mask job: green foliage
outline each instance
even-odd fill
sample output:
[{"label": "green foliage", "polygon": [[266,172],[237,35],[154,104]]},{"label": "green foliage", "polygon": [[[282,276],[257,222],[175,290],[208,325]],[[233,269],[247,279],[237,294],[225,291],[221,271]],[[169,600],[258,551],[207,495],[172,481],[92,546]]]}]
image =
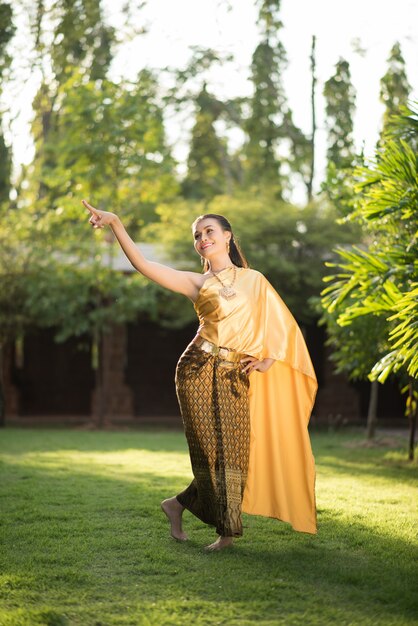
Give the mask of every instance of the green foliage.
[{"label": "green foliage", "polygon": [[96,82],[87,81],[83,74],[76,73],[58,90],[59,114],[55,118],[54,127],[49,131],[30,174],[31,186],[31,205],[38,214],[52,216],[51,208],[59,212],[58,231],[65,223],[74,226],[74,208],[85,195],[104,209],[113,210],[122,216],[135,235],[143,224],[154,219],[154,208],[156,204],[173,196],[177,191],[178,186],[173,175],[173,162],[166,144],[161,109],[157,101],[155,80],[151,73],[145,70],[140,73],[136,84],[116,84],[107,80]]},{"label": "green foliage", "polygon": [[320,320],[320,325],[326,325],[327,339],[326,344],[333,349],[330,358],[335,364],[336,373],[346,373],[351,380],[362,380],[367,379],[369,374],[376,362],[386,354],[388,347],[388,326],[384,316],[365,316],[354,318],[349,325],[340,325],[337,320],[341,312],[337,309],[323,311],[321,303],[319,297],[315,302],[315,308],[320,314],[322,309],[322,316]]},{"label": "green foliage", "polygon": [[11,172],[11,156],[9,147],[5,143],[3,134],[0,129],[0,205],[5,202],[9,201],[9,195],[11,184],[10,180]]},{"label": "green foliage", "polygon": [[[54,151],[59,140],[60,114],[64,91],[63,85],[71,89],[71,79],[73,75],[83,76],[86,83],[90,81],[99,89],[101,79],[104,79],[111,60],[111,48],[114,37],[114,30],[104,24],[100,0],[55,0],[48,8],[39,0],[34,13],[29,12],[32,30],[35,35],[35,49],[42,72],[43,79],[33,103],[34,115],[32,130],[36,150],[34,160],[30,169],[33,195],[30,204],[48,195],[48,183],[43,178],[48,174],[44,171],[55,166]],[[45,202],[51,204],[51,197],[47,197]]]},{"label": "green foliage", "polygon": [[301,323],[312,321],[315,315],[308,305],[309,298],[320,293],[324,271],[323,263],[333,242],[352,241],[351,229],[343,229],[336,222],[336,213],[329,207],[323,207],[313,204],[302,209],[267,196],[261,197],[219,198],[209,209],[215,213],[226,214],[231,221],[246,254],[252,266],[262,272],[279,292],[293,313]]},{"label": "green foliage", "polygon": [[22,211],[9,212],[7,223],[3,221],[0,226],[0,281],[2,285],[0,292],[0,344],[24,335],[30,327],[55,327],[56,339],[62,341],[69,337],[107,331],[113,324],[134,320],[141,310],[155,319],[157,309],[158,289],[136,273],[126,276],[112,269],[109,260],[109,244],[99,241],[100,234],[95,238],[85,222],[84,227],[89,237],[76,243],[70,235],[67,241],[52,237],[50,229],[38,228],[31,215]]},{"label": "green foliage", "polygon": [[[49,51],[55,79],[42,82],[34,101],[35,115],[32,128],[35,141],[36,155],[32,165],[27,168],[21,183],[16,207],[4,207],[4,215],[8,218],[0,223],[0,277],[5,288],[0,295],[0,342],[22,335],[32,326],[55,327],[58,341],[70,336],[106,332],[112,324],[132,320],[142,311],[154,319],[158,313],[159,288],[136,274],[125,276],[111,269],[107,261],[116,248],[89,227],[87,213],[80,203],[82,197],[87,197],[100,206],[118,212],[135,237],[143,224],[155,219],[154,209],[157,203],[172,198],[179,188],[173,174],[174,165],[166,145],[162,114],[155,77],[149,71],[143,70],[135,83],[115,83],[104,78],[110,59],[112,30],[103,25],[99,0],[81,0],[77,3],[59,0],[47,11],[43,5],[38,5],[38,52]],[[52,20],[54,38],[52,45],[47,46],[45,18]]]},{"label": "green foliage", "polygon": [[113,325],[135,320],[139,312],[144,311],[150,318],[156,307],[155,291],[143,277],[136,273],[126,276],[102,266],[97,260],[89,265],[76,265],[50,261],[48,265],[48,271],[40,272],[36,275],[28,274],[25,306],[37,322],[37,326],[56,327],[56,340],[63,341],[72,336],[93,335],[99,332],[108,332]]},{"label": "green foliage", "polygon": [[225,111],[225,107],[207,91],[206,84],[196,99],[196,116],[191,138],[190,150],[187,164],[188,172],[182,186],[184,197],[197,198],[211,198],[226,191],[232,180],[231,166],[226,141],[220,139],[217,135],[214,124]]},{"label": "green foliage", "polygon": [[217,196],[210,203],[183,201],[162,205],[157,210],[161,220],[146,231],[151,240],[162,242],[178,267],[199,270],[199,257],[194,251],[190,226],[198,215],[208,212],[224,215],[228,218],[251,266],[263,273],[277,289],[298,320],[304,322],[312,320],[315,314],[308,306],[308,298],[320,293],[324,271],[324,261],[330,248],[338,242],[352,241],[354,235],[351,228],[343,228],[335,223],[336,213],[330,208],[313,205],[301,209],[266,195],[253,195],[241,193],[234,196]]},{"label": "green foliage", "polygon": [[102,9],[102,0],[55,0],[50,17],[56,25],[54,31],[54,39],[50,48],[52,67],[56,80],[60,85],[67,80],[74,70],[83,68],[88,74],[90,79],[94,81],[105,77],[112,58],[112,45],[115,40],[115,29],[104,24]]},{"label": "green foliage", "polygon": [[286,54],[278,35],[282,25],[279,18],[280,0],[273,1],[263,0],[259,4],[259,17],[258,22],[261,34],[261,40],[253,53],[251,65],[251,80],[253,84],[254,92],[250,100],[250,114],[246,120],[244,126],[248,139],[243,151],[243,168],[245,176],[245,180],[248,185],[260,185],[267,184],[276,190],[276,195],[281,196],[283,187],[277,150],[280,117],[286,102],[282,81],[282,73],[286,65]]},{"label": "green foliage", "polygon": [[51,209],[60,215],[55,233],[67,227],[75,229],[78,216],[74,209],[81,197],[86,196],[104,208],[114,209],[120,213],[135,236],[143,223],[154,219],[154,205],[177,193],[178,186],[173,175],[174,164],[166,145],[162,110],[159,100],[157,83],[151,72],[143,69],[134,83],[115,83],[104,78],[110,60],[111,38],[102,20],[99,0],[83,0],[76,4],[61,0],[53,5],[54,33],[51,56],[51,70],[55,72],[57,79],[42,82],[34,101],[35,114],[32,128],[36,151],[35,159],[27,172],[25,183],[29,191],[20,194],[18,206],[26,206],[44,221],[44,227],[54,229]]},{"label": "green foliage", "polygon": [[281,82],[281,73],[284,69],[285,59],[284,49],[279,42],[275,48],[268,40],[264,40],[257,47],[253,55],[251,67],[251,79],[254,85],[254,94],[250,101],[251,113],[245,124],[245,130],[248,136],[248,141],[244,149],[244,156],[243,167],[247,184],[254,184],[258,185],[267,184],[277,190],[277,194],[281,195],[283,185],[280,172],[280,163],[277,153],[277,146],[279,134],[278,125],[278,117],[284,105],[285,99]]},{"label": "green foliage", "polygon": [[328,160],[333,162],[338,167],[349,167],[352,161],[354,149],[353,138],[353,117],[355,109],[355,92],[351,80],[351,76],[349,64],[346,60],[340,59],[336,65],[335,74],[325,83],[324,90],[324,95],[326,99],[326,114],[327,118],[326,122],[328,131],[328,147],[327,154]]},{"label": "green foliage", "polygon": [[225,128],[240,128],[242,121],[242,99],[221,100],[208,90],[207,82],[217,67],[223,66],[231,60],[230,55],[222,55],[211,49],[193,46],[191,57],[184,69],[169,70],[175,85],[168,92],[164,99],[167,104],[179,117],[188,118],[194,117],[194,123],[191,134],[190,146],[187,164],[187,173],[182,182],[182,196],[189,198],[211,198],[215,195],[231,191],[240,174],[239,159],[229,153],[227,138],[220,136],[219,126]]},{"label": "green foliage", "polygon": [[25,309],[26,297],[27,271],[34,266],[39,249],[32,245],[37,242],[26,237],[24,220],[18,221],[13,219],[13,214],[9,215],[6,222],[6,212],[4,208],[0,215],[0,282],[1,286],[0,293],[0,346],[7,340],[11,340],[22,334],[27,327],[33,322],[32,316],[28,315]]},{"label": "green foliage", "polygon": [[405,416],[411,419],[416,418],[418,406],[418,392],[413,385],[413,381],[410,381],[408,385],[407,385],[401,389],[401,393],[408,394],[405,407]]},{"label": "green foliage", "polygon": [[387,133],[393,138],[398,140],[402,139],[408,143],[408,144],[415,153],[418,153],[418,112],[413,108],[409,108],[405,106],[401,106],[398,115],[388,120],[387,127]]},{"label": "green foliage", "polygon": [[283,117],[283,121],[280,131],[280,137],[284,140],[290,142],[290,149],[285,161],[296,179],[300,178],[307,190],[308,203],[312,201],[312,184],[314,161],[314,143],[311,137],[307,137],[300,128],[297,127],[293,120],[292,112],[288,109]]},{"label": "green foliage", "polygon": [[405,61],[402,54],[399,42],[396,42],[392,48],[388,60],[388,67],[387,71],[380,81],[380,98],[385,107],[383,122],[383,131],[384,133],[393,115],[399,115],[402,106],[407,106],[408,97],[411,91],[411,86],[408,81],[406,71]]},{"label": "green foliage", "polygon": [[12,6],[7,2],[1,2],[0,5],[0,92],[1,90],[1,82],[6,69],[10,66],[11,58],[8,52],[8,45],[15,33],[16,27],[13,21],[13,15]]},{"label": "green foliage", "polygon": [[346,214],[349,209],[353,193],[351,182],[353,174],[353,164],[359,165],[359,158],[354,156],[353,123],[353,118],[355,110],[355,92],[352,84],[349,63],[341,58],[336,65],[334,75],[326,81],[323,92],[326,100],[327,152],[327,159],[326,178],[322,186],[333,203],[342,214]]},{"label": "green foliage", "polygon": [[[361,192],[356,209],[350,218],[368,230],[367,247],[357,247],[337,250],[339,261],[328,265],[339,269],[338,273],[331,277],[331,284],[323,292],[323,306],[330,312],[339,310],[338,323],[342,325],[350,324],[358,317],[368,315],[383,315],[387,321],[389,348],[385,355],[373,367],[370,377],[384,383],[389,373],[405,370],[411,377],[418,377],[418,156],[407,141],[387,134],[382,146],[377,153],[375,161],[367,168],[360,169],[357,173],[360,178],[357,188]],[[406,115],[399,119],[406,136],[416,131],[416,110],[412,107],[408,114],[413,124],[407,133],[404,128]],[[396,125],[397,120],[393,119],[391,124]]]},{"label": "green foliage", "polygon": [[72,75],[82,76],[85,83],[90,81],[99,89],[101,79],[104,79],[111,60],[111,44],[114,38],[113,29],[104,25],[101,7],[101,0],[56,0],[47,8],[42,1],[37,2],[35,14],[29,13],[32,21],[31,27],[35,34],[35,48],[42,70],[43,79],[33,103],[34,115],[32,129],[36,152],[31,171],[36,182],[33,201],[48,194],[48,185],[44,178],[44,170],[55,166],[55,156],[54,149],[60,138],[60,115],[65,89],[77,88],[78,84],[71,84]]},{"label": "green foliage", "polygon": [[[11,58],[8,52],[8,46],[15,32],[15,26],[13,20],[12,6],[8,3],[0,3],[0,93],[1,95],[3,84],[3,77],[8,67],[10,66]],[[4,202],[8,201],[10,189],[11,161],[11,151],[5,142],[2,127],[1,112],[0,114],[0,205]]]},{"label": "green foliage", "polygon": [[253,54],[250,71],[254,92],[248,103],[249,113],[244,120],[243,128],[247,135],[247,140],[242,151],[242,165],[245,185],[249,188],[263,188],[267,186],[277,198],[282,197],[283,191],[289,187],[289,171],[293,171],[305,181],[309,180],[312,148],[311,142],[293,122],[292,113],[289,108],[283,84],[283,73],[287,64],[286,52],[280,38],[280,32],[283,25],[279,17],[281,0],[258,0],[259,13],[258,22],[261,39]]}]

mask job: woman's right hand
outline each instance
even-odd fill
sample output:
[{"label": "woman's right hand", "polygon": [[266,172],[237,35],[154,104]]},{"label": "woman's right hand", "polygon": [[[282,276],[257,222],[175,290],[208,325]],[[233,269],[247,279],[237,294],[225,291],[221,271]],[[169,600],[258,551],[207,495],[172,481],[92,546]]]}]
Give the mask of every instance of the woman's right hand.
[{"label": "woman's right hand", "polygon": [[82,202],[86,209],[90,212],[90,216],[89,223],[95,228],[102,228],[107,225],[112,225],[115,221],[117,217],[114,213],[103,211],[97,209],[91,205],[85,200],[83,198]]}]

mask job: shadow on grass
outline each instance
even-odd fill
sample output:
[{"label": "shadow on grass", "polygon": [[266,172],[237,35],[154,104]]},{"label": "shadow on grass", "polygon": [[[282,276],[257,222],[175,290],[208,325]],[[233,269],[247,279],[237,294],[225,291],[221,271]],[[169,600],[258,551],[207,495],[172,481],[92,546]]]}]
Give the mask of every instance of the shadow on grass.
[{"label": "shadow on grass", "polygon": [[[344,523],[329,511],[318,513],[319,534],[315,536],[294,532],[289,525],[270,519],[244,516],[245,534],[234,549],[215,554],[206,554],[201,548],[213,539],[214,531],[187,514],[186,522],[192,538],[187,544],[178,544],[168,537],[168,525],[159,508],[160,500],[185,488],[185,478],[148,473],[131,481],[66,468],[54,469],[31,467],[30,462],[25,466],[4,464],[2,496],[4,550],[1,557],[3,577],[0,595],[11,607],[24,606],[30,610],[47,604],[63,614],[74,616],[71,623],[94,624],[93,616],[106,620],[120,613],[123,605],[142,606],[144,615],[166,605],[175,616],[189,609],[188,623],[192,623],[204,606],[207,616],[221,614],[225,606],[232,612],[231,624],[249,624],[272,620],[276,623],[338,624],[386,624],[391,619],[411,618],[411,624],[417,608],[414,598],[417,571],[411,553],[413,546],[404,540],[380,534],[360,522]],[[131,449],[138,445],[139,439],[123,432],[113,443],[100,433],[100,451]],[[182,452],[186,446],[179,436],[169,436],[162,450]],[[77,448],[91,451],[95,434],[90,433]],[[161,450],[158,436],[147,441],[147,450]],[[317,621],[309,621],[308,615],[317,615]],[[69,432],[68,449],[74,445]]]},{"label": "shadow on grass", "polygon": [[418,485],[418,466],[406,462],[402,462],[396,459],[383,459],[374,464],[374,459],[356,459],[348,462],[341,459],[335,460],[331,460],[319,454],[315,455],[316,465],[332,469],[332,474],[349,475],[355,477],[365,476],[370,477],[381,478],[406,484],[415,483]]},{"label": "shadow on grass", "polygon": [[[16,455],[25,455],[29,453],[77,450],[81,452],[121,452],[131,450],[166,453],[187,453],[187,445],[183,432],[147,428],[140,431],[119,432],[109,431],[49,430],[3,429],[3,440],[0,446],[3,451]],[[407,453],[401,442],[398,449],[370,448],[347,448],[342,444],[353,439],[353,433],[347,432],[338,434],[315,431],[310,436],[317,467],[331,468],[334,473],[371,476],[407,483],[414,479],[418,481],[418,462],[410,463],[406,460]],[[359,442],[363,438],[356,432]],[[42,439],[38,437],[42,432]]]},{"label": "shadow on grass", "polygon": [[187,445],[182,430],[177,431],[147,428],[137,430],[117,432],[113,431],[90,431],[51,429],[26,429],[6,428],[1,430],[0,450],[15,454],[25,454],[32,452],[71,450],[77,450],[83,452],[106,452],[139,449],[145,449],[150,451],[169,452],[182,452],[187,451]]}]

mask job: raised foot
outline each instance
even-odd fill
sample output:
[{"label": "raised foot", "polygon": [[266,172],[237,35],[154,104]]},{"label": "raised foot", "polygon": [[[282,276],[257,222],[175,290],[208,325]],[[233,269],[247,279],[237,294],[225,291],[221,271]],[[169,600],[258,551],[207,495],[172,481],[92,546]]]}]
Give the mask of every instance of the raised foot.
[{"label": "raised foot", "polygon": [[169,520],[171,528],[171,535],[175,540],[180,541],[186,541],[189,537],[182,531],[182,515],[184,508],[178,501],[175,497],[164,500],[161,504],[161,508]]},{"label": "raised foot", "polygon": [[206,552],[207,551],[217,551],[230,547],[232,547],[233,543],[233,538],[231,537],[227,537],[219,536],[217,540],[213,543],[205,547]]}]

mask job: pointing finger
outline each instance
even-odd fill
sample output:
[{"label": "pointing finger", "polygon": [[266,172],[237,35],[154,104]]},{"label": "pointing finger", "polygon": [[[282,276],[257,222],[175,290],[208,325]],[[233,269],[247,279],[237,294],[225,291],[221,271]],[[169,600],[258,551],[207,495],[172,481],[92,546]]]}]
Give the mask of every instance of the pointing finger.
[{"label": "pointing finger", "polygon": [[95,215],[98,215],[97,209],[96,209],[85,200],[83,198],[82,202],[86,209]]}]

